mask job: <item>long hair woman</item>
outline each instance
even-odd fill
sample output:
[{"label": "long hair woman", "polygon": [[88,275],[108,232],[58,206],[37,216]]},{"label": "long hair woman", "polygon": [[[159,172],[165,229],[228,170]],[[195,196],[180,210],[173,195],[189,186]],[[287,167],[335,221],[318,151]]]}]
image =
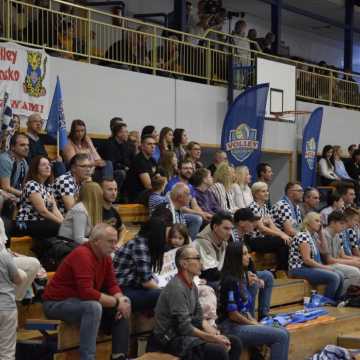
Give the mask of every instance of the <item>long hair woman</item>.
[{"label": "long hair woman", "polygon": [[214,183],[209,189],[214,195],[219,206],[221,208],[226,211],[232,212],[236,211],[236,206],[234,200],[233,193],[231,189],[234,182],[234,177],[235,175],[234,170],[228,163],[224,162],[219,165],[216,170],[214,174],[213,179]]},{"label": "long hair woman", "polygon": [[173,150],[173,137],[174,139],[173,130],[169,127],[163,127],[160,132],[159,139],[159,146],[161,154],[165,151],[169,151]]},{"label": "long hair woman", "polygon": [[247,166],[240,166],[235,168],[235,181],[232,186],[232,189],[235,205],[238,208],[245,208],[249,206],[253,201],[253,197],[252,192],[250,186],[251,180],[251,176],[249,170]]},{"label": "long hair woman", "polygon": [[59,237],[66,239],[72,240],[77,244],[81,244],[87,241],[93,227],[97,224],[102,222],[103,200],[103,192],[99,184],[92,182],[85,182],[80,188],[78,201],[67,213],[58,233]]},{"label": "long hair woman", "polygon": [[158,171],[165,177],[169,180],[174,176],[177,174],[178,168],[178,161],[176,155],[174,151],[164,151],[161,155],[159,163]]},{"label": "long hair woman", "polygon": [[164,222],[158,218],[151,218],[150,221],[144,224],[136,236],[115,252],[113,263],[117,280],[123,291],[123,293],[131,299],[132,309],[135,312],[146,310],[154,309],[155,305],[160,294],[160,289],[155,277],[155,273],[160,273],[163,263],[163,257],[166,247],[166,227]]},{"label": "long hair woman", "polygon": [[53,174],[51,165],[49,161],[46,157],[40,155],[32,159],[22,192],[20,203],[20,208],[16,220],[17,228],[26,235],[30,235],[37,240],[39,240],[37,248],[39,257],[46,246],[46,239],[56,236],[61,223],[63,222],[63,217],[58,208],[52,192]]},{"label": "long hair woman", "polygon": [[186,146],[188,142],[188,138],[187,134],[185,130],[180,128],[176,128],[173,133],[174,137],[173,138],[174,150],[178,160],[178,162],[180,162],[185,159],[186,155]]},{"label": "long hair woman", "polygon": [[331,184],[335,182],[336,181],[340,180],[340,178],[335,172],[335,167],[332,162],[331,160],[333,156],[334,150],[333,146],[329,145],[325,145],[323,149],[321,158],[319,161],[319,172],[321,184],[326,186]]},{"label": "long hair woman", "polygon": [[329,266],[322,263],[320,252],[318,245],[318,240],[321,235],[322,230],[320,214],[313,212],[309,212],[305,217],[303,221],[303,231],[298,233],[293,239],[290,246],[289,263],[289,274],[294,277],[305,279],[312,285],[325,285],[326,287],[324,295],[333,300],[338,300],[342,292],[343,284],[342,277]]},{"label": "long hair woman", "polygon": [[265,345],[271,347],[271,360],[287,360],[289,347],[289,335],[286,329],[282,328],[274,328],[270,326],[265,326],[258,323],[251,313],[252,304],[255,300],[249,290],[249,280],[247,272],[245,270],[249,264],[250,256],[245,245],[239,242],[233,242],[228,245],[222,271],[222,278],[220,286],[220,327],[225,334],[232,334],[240,338],[245,345],[250,346],[254,346]]}]

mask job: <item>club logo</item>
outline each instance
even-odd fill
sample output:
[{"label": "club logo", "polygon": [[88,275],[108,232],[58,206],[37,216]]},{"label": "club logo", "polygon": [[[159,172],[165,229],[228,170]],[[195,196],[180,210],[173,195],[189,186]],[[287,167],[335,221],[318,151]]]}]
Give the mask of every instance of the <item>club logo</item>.
[{"label": "club logo", "polygon": [[310,170],[313,170],[315,166],[316,160],[316,142],[314,138],[315,137],[311,137],[306,143],[305,154],[305,159],[308,166]]},{"label": "club logo", "polygon": [[250,128],[246,123],[242,123],[235,129],[230,131],[229,137],[229,141],[225,145],[226,151],[229,151],[234,158],[240,162],[244,161],[251,156],[254,151],[259,149],[259,142],[257,139],[257,129]]}]

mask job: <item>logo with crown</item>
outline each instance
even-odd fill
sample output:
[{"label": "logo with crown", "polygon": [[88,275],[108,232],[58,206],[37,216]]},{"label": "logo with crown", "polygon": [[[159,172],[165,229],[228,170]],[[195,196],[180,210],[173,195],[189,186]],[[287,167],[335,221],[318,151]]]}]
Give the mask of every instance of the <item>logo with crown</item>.
[{"label": "logo with crown", "polygon": [[229,141],[225,145],[226,151],[229,151],[234,158],[240,162],[244,161],[251,156],[254,151],[259,149],[259,142],[257,139],[257,129],[251,128],[246,124],[242,123],[235,129],[230,131],[229,137]]}]

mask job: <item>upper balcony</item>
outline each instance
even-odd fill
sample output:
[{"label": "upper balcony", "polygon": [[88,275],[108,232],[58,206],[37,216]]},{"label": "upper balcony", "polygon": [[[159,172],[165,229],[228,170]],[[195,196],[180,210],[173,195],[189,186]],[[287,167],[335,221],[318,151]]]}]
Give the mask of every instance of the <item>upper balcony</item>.
[{"label": "upper balcony", "polygon": [[[12,41],[29,46],[44,48],[52,55],[89,63],[120,68],[157,75],[174,77],[216,86],[228,86],[230,80],[234,87],[241,90],[256,83],[256,58],[262,57],[296,66],[296,96],[298,100],[308,101],[328,105],[360,109],[360,97],[358,85],[360,76],[339,71],[333,68],[295,61],[284,57],[279,57],[261,52],[255,43],[243,38],[211,30],[201,36],[194,35],[124,17],[58,0],[52,0],[41,7],[17,0],[0,0],[0,39],[4,41]],[[228,76],[234,68],[233,76]]]}]

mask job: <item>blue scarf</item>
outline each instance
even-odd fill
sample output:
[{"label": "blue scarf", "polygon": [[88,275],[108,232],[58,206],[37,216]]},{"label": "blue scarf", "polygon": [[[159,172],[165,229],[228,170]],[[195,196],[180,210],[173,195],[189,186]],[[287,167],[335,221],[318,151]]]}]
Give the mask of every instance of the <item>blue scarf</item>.
[{"label": "blue scarf", "polygon": [[310,232],[307,232],[311,240],[311,241],[310,245],[314,260],[319,263],[321,264],[322,263],[321,258],[320,252],[316,244],[316,241]]},{"label": "blue scarf", "polygon": [[292,201],[286,196],[284,196],[280,199],[285,202],[289,205],[292,214],[292,218],[296,224],[296,225],[300,225],[302,221],[301,216],[301,214],[298,207],[292,203]]}]

